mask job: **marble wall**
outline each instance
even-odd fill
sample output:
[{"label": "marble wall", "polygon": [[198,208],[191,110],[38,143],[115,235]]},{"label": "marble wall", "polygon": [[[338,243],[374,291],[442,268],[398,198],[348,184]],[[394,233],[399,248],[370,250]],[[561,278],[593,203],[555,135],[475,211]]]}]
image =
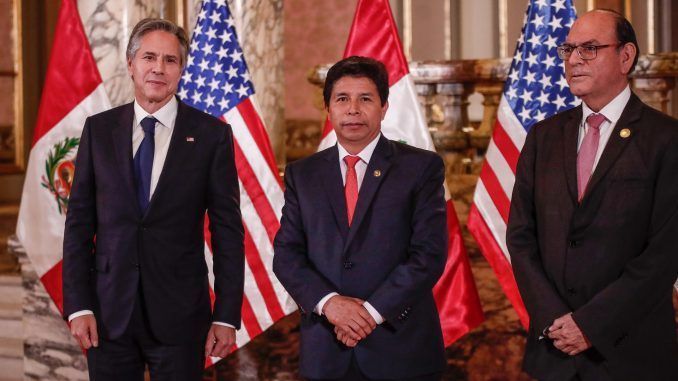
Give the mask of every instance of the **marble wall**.
[{"label": "marble wall", "polygon": [[285,58],[284,62],[285,78],[285,119],[322,121],[324,115],[320,110],[322,103],[322,98],[319,90],[308,82],[307,78],[312,68],[319,64],[335,62],[342,58],[356,6],[358,0],[334,1],[294,0],[286,0],[284,16],[285,22]]},{"label": "marble wall", "polygon": [[32,265],[16,237],[12,237],[8,242],[8,250],[19,258],[23,283],[22,314],[22,324],[21,328],[23,343],[23,380],[70,380],[75,381],[88,380],[86,360],[81,350],[70,333],[59,312],[40,281]]}]

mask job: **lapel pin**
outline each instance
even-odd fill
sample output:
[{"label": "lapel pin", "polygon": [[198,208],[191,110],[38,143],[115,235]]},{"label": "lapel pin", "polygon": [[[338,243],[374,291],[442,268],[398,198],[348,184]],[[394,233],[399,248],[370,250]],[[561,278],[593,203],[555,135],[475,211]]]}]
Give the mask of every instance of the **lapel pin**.
[{"label": "lapel pin", "polygon": [[187,137],[186,136],[186,141],[189,142],[195,142],[195,141],[194,137],[189,137],[191,136]]},{"label": "lapel pin", "polygon": [[373,175],[375,177],[379,177],[381,176],[381,172],[378,168],[377,170],[374,170]]},{"label": "lapel pin", "polygon": [[631,133],[630,129],[626,128],[625,128],[621,130],[619,134],[621,138],[628,138],[631,134]]}]

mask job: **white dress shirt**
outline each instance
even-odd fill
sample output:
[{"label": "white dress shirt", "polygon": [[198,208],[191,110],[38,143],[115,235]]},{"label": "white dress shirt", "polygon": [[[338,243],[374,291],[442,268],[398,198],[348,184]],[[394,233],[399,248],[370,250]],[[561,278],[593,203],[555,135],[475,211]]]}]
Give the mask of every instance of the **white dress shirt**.
[{"label": "white dress shirt", "polygon": [[[628,86],[621,92],[609,103],[602,108],[598,113],[603,115],[606,119],[600,126],[600,136],[599,143],[592,170],[592,174],[598,163],[604,149],[631,95],[630,87]],[[586,121],[587,117],[595,112],[588,107],[583,101],[582,107],[583,117],[580,123],[577,150],[579,151],[585,135],[589,127]]]},{"label": "white dress shirt", "polygon": [[[360,152],[356,156],[360,157],[360,160],[356,163],[355,167],[357,178],[358,190],[359,192],[369,162],[381,135],[381,133]],[[347,165],[344,160],[344,156],[350,156],[347,150],[338,143],[338,158],[341,171],[343,185],[345,185],[346,179]],[[378,325],[379,324],[383,323],[385,319],[369,302],[365,301],[363,305]],[[318,315],[322,315],[322,309],[327,301],[339,293],[333,292],[323,297],[316,306],[314,310]]]},{"label": "white dress shirt", "polygon": [[[135,100],[134,105],[134,114],[132,136],[132,151],[134,157],[145,136],[145,134],[141,126],[141,121],[148,116],[154,117],[156,121],[154,136],[155,149],[151,177],[149,199],[152,198],[164,165],[167,155],[176,119],[178,107],[178,103],[175,97],[172,97],[168,103],[152,114],[143,109]],[[78,317],[94,313],[90,310],[83,310],[71,314],[68,318],[69,322]],[[231,324],[220,322],[212,322],[216,324],[234,328]]]}]

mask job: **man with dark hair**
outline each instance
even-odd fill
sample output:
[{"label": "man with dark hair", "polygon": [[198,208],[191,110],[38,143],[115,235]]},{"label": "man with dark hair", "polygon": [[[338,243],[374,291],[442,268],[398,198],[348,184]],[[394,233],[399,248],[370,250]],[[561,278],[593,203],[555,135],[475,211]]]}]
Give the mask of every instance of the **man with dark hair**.
[{"label": "man with dark hair", "polygon": [[434,153],[389,140],[381,134],[381,122],[388,108],[388,74],[383,64],[370,58],[350,57],[335,64],[328,72],[324,90],[326,108],[339,142],[332,147],[287,166],[285,178],[285,204],[280,229],[275,239],[274,272],[298,304],[302,312],[301,325],[300,374],[312,380],[439,380],[445,365],[443,340],[432,289],[445,267],[447,241],[444,190],[444,166],[440,157]]},{"label": "man with dark hair", "polygon": [[[134,83],[135,102],[89,117],[85,123],[76,160],[76,168],[65,226],[63,269],[64,316],[71,322],[71,332],[86,351],[91,380],[143,380],[146,365],[152,380],[200,380],[206,355],[224,357],[235,343],[235,328],[239,327],[244,279],[243,229],[239,206],[239,189],[230,127],[222,121],[179,102],[175,95],[188,48],[186,34],[181,28],[166,20],[144,19],[134,27],[127,47],[128,72]],[[212,313],[203,236],[206,211],[209,216],[213,259],[215,301]]]},{"label": "man with dark hair", "polygon": [[508,223],[507,242],[517,283],[530,318],[524,365],[525,371],[542,380],[678,380],[678,346],[672,301],[672,291],[678,268],[678,133],[678,121],[645,105],[630,91],[628,75],[637,60],[638,52],[635,34],[629,22],[617,13],[596,9],[580,17],[573,25],[564,44],[558,47],[558,53],[565,63],[566,78],[572,93],[582,99],[582,105],[554,116],[534,126],[527,136],[518,164]]}]

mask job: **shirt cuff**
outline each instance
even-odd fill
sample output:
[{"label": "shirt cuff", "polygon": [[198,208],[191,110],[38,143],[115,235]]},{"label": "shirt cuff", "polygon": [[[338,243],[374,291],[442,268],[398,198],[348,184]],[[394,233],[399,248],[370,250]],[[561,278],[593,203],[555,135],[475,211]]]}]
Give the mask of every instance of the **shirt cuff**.
[{"label": "shirt cuff", "polygon": [[235,329],[235,326],[232,325],[227,323],[215,321],[211,323],[213,324],[228,327]]},{"label": "shirt cuff", "polygon": [[334,296],[339,295],[337,292],[331,292],[321,299],[316,306],[314,310],[315,313],[322,316],[323,315],[322,310],[325,304],[330,298]]},{"label": "shirt cuff", "polygon": [[375,321],[378,326],[384,322],[384,318],[383,317],[369,302],[366,301],[362,304]]},{"label": "shirt cuff", "polygon": [[69,323],[76,318],[82,316],[88,315],[92,315],[94,314],[93,311],[89,310],[83,310],[76,312],[68,316],[68,321]]}]

